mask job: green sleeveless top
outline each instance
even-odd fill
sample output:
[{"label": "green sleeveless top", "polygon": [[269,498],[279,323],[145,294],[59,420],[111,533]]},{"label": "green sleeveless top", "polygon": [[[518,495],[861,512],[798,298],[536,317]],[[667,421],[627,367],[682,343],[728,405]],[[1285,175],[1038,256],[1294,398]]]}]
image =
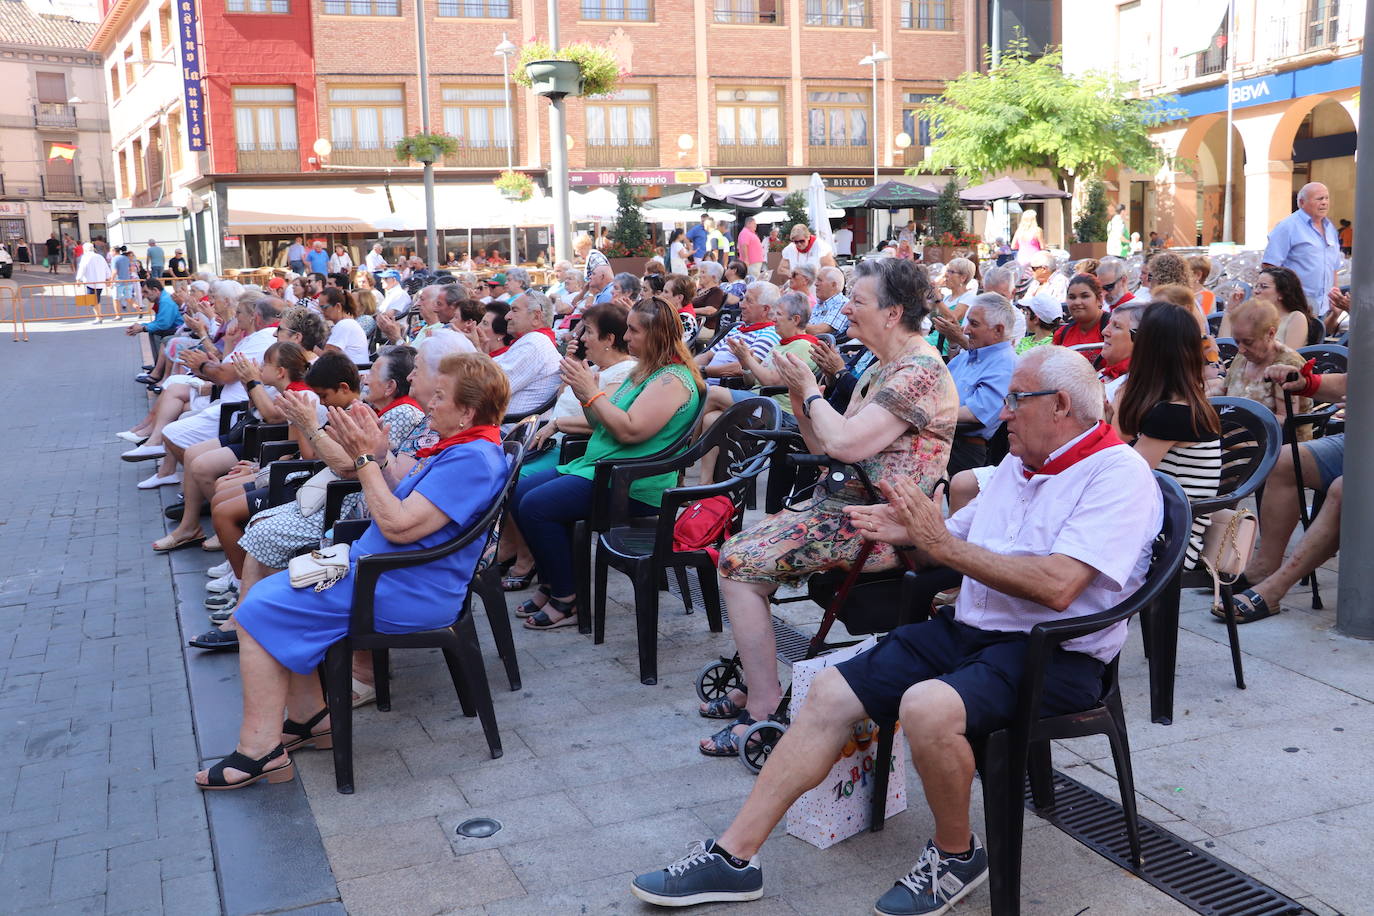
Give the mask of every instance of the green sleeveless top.
[{"label": "green sleeveless top", "polygon": [[[636,458],[651,455],[662,450],[681,437],[696,416],[696,409],[701,397],[689,370],[682,365],[669,365],[656,371],[637,385],[632,378],[627,378],[610,398],[612,404],[627,411],[641,393],[664,373],[671,373],[689,390],[689,397],[660,430],[643,442],[628,444],[619,443],[601,424],[594,429],[584,454],[570,462],[557,467],[557,472],[593,479],[596,461],[611,458]],[[628,494],[631,498],[653,506],[661,505],[663,491],[677,484],[677,473],[671,472],[634,481]]]}]

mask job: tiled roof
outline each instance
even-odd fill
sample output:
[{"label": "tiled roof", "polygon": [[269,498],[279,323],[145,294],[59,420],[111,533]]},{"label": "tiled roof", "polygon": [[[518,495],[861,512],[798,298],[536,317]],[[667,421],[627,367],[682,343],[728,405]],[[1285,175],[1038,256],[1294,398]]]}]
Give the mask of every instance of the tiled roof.
[{"label": "tiled roof", "polygon": [[74,49],[85,49],[97,30],[97,24],[82,22],[65,17],[37,14],[21,0],[0,0],[0,43],[18,45]]}]

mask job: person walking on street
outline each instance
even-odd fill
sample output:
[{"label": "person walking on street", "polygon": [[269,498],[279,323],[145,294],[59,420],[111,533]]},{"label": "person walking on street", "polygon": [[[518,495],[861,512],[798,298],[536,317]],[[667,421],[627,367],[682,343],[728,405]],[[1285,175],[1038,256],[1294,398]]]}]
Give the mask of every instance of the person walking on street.
[{"label": "person walking on street", "polygon": [[305,274],[305,248],[303,244],[303,237],[297,235],[293,241],[292,245],[288,247],[287,256],[288,264],[291,270],[298,274]]},{"label": "person walking on street", "polygon": [[86,285],[87,293],[95,296],[95,318],[97,323],[101,323],[100,305],[102,293],[110,277],[110,266],[93,245],[86,245],[75,273],[75,281]]},{"label": "person walking on street", "polygon": [[46,254],[45,263],[48,267],[48,272],[53,274],[57,273],[59,260],[61,255],[61,243],[58,238],[57,233],[53,232],[45,242]]},{"label": "person walking on street", "polygon": [[166,263],[165,251],[157,243],[155,239],[149,238],[146,253],[148,275],[149,279],[160,279],[164,274]]}]

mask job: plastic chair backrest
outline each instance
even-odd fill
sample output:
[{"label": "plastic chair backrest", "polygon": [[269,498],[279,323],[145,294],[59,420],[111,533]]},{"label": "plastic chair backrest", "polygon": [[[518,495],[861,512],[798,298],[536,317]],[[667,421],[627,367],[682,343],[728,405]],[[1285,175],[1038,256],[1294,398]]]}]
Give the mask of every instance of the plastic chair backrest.
[{"label": "plastic chair backrest", "polygon": [[1238,346],[1233,338],[1227,337],[1215,338],[1215,343],[1222,363],[1227,366],[1238,353]]},{"label": "plastic chair backrest", "polygon": [[557,401],[560,390],[556,388],[546,401],[529,411],[517,413],[508,413],[503,417],[502,425],[517,423],[529,417],[538,418],[553,408]]},{"label": "plastic chair backrest", "polygon": [[1320,344],[1301,348],[1296,352],[1305,359],[1315,360],[1314,371],[1320,374],[1337,373],[1343,373],[1347,372],[1349,352],[1346,347],[1335,344]]},{"label": "plastic chair backrest", "polygon": [[1202,515],[1221,508],[1231,508],[1258,489],[1275,465],[1282,443],[1282,429],[1274,414],[1258,402],[1246,398],[1216,397],[1208,399],[1218,413],[1222,426],[1222,470],[1217,497],[1193,502],[1194,514]]}]

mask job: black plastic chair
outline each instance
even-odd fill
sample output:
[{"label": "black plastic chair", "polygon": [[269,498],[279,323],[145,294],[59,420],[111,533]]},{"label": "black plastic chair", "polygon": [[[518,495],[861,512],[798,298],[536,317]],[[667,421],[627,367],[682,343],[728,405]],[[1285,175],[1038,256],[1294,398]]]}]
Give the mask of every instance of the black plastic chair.
[{"label": "black plastic chair", "polygon": [[[776,431],[780,409],[772,399],[752,398],[733,404],[689,449],[669,459],[620,463],[611,471],[608,528],[599,535],[595,560],[594,643],[604,643],[607,572],[611,567],[631,577],[634,587],[641,683],[649,686],[657,682],[657,632],[660,583],[669,570],[695,569],[700,580],[710,631],[722,632],[723,622],[714,560],[707,550],[675,551],[674,528],[680,508],[696,501],[722,495],[729,497],[735,508],[728,531],[736,534],[742,525],[745,497],[776,446],[773,442],[748,434],[754,430]],[[692,487],[674,487],[664,491],[658,516],[631,517],[628,511],[629,487],[634,481],[667,473],[685,471],[713,449],[717,449],[715,472],[718,483]]]},{"label": "black plastic chair", "polygon": [[554,408],[560,391],[556,388],[550,397],[540,405],[528,411],[516,413],[507,413],[504,417],[501,425],[505,426],[510,424],[517,423],[529,417],[537,418]]},{"label": "black plastic chair", "polygon": [[[1044,717],[1040,716],[1046,672],[1054,650],[1068,640],[1093,634],[1144,610],[1167,594],[1184,560],[1192,517],[1185,494],[1174,480],[1156,471],[1155,478],[1164,498],[1164,522],[1154,546],[1152,563],[1143,583],[1130,597],[1102,613],[1038,623],[1031,630],[1015,719],[1007,729],[969,738],[983,785],[986,845],[989,859],[991,910],[995,916],[1016,916],[1019,912],[1025,788],[1028,772],[1033,801],[1038,809],[1054,805],[1050,741],[1099,734],[1108,737],[1120,787],[1125,831],[1136,871],[1141,867],[1141,851],[1135,794],[1127,731],[1119,690],[1118,659],[1112,659],[1104,671],[1102,700],[1096,707],[1073,714]],[[914,578],[909,593],[931,594],[957,580],[957,573],[945,569],[908,574]],[[880,765],[875,768],[871,830],[882,830],[889,768]],[[890,760],[893,742],[893,728],[883,725],[876,760]],[[930,575],[936,579],[932,585],[919,584]]]},{"label": "black plastic chair", "polygon": [[471,612],[473,588],[467,589],[453,624],[438,629],[400,634],[378,633],[375,627],[375,592],[380,577],[387,572],[424,565],[447,556],[489,536],[517,480],[524,449],[522,441],[504,445],[510,466],[505,482],[487,510],[460,534],[437,547],[357,557],[353,575],[353,601],[348,635],[328,648],[321,666],[330,715],[337,790],[344,795],[354,793],[352,749],[352,653],[356,650],[373,650],[378,709],[390,709],[388,650],[403,648],[438,648],[442,651],[465,716],[479,716],[492,759],[502,756],[500,737]]},{"label": "black plastic chair", "polygon": [[689,348],[694,356],[709,350],[721,341],[737,323],[734,317],[722,314],[718,323],[715,334],[707,340],[703,341],[699,338],[691,342]]},{"label": "black plastic chair", "polygon": [[1206,319],[1210,334],[1215,338],[1219,331],[1224,318],[1224,313],[1219,310],[1207,316]]},{"label": "black plastic chair", "polygon": [[[1284,422],[1284,439],[1290,447],[1298,496],[1300,520],[1303,530],[1307,530],[1324,502],[1325,488],[1314,487],[1313,502],[1308,506],[1297,431],[1303,424],[1311,425],[1313,439],[1324,436],[1333,424],[1333,419],[1339,408],[1334,404],[1326,404],[1305,414],[1293,414],[1291,395],[1285,393],[1286,416]],[[1333,344],[1320,344],[1302,348],[1297,351],[1300,356],[1314,361],[1314,371],[1320,374],[1345,374],[1348,369],[1348,351],[1346,347]],[[1312,588],[1312,609],[1324,609],[1315,573],[1303,578],[1301,584],[1308,584]]]},{"label": "black plastic chair", "polygon": [[288,439],[264,441],[257,452],[257,457],[260,467],[265,467],[272,463],[297,454],[300,450],[299,444]]},{"label": "black plastic chair", "polygon": [[232,402],[222,402],[219,417],[218,436],[226,436],[239,420],[239,415],[252,408],[251,401],[244,400]]},{"label": "black plastic chair", "polygon": [[[1266,407],[1250,399],[1215,396],[1209,400],[1218,413],[1222,426],[1222,468],[1217,497],[1192,501],[1191,508],[1195,517],[1205,516],[1222,509],[1234,509],[1243,500],[1259,491],[1276,463],[1281,446],[1282,432],[1276,417]],[[1153,700],[1157,681],[1168,706],[1172,706],[1174,670],[1176,657],[1178,600],[1172,599],[1142,616],[1142,625],[1148,628]],[[1222,581],[1220,589],[1237,689],[1245,689],[1243,668],[1234,609],[1232,585]],[[1179,589],[1213,585],[1211,575],[1204,566],[1191,570],[1179,570]]]},{"label": "black plastic chair", "polygon": [[288,500],[294,498],[298,489],[309,477],[325,467],[325,462],[316,460],[278,460],[272,462],[269,468],[268,492],[268,505],[273,507],[284,504]]}]

